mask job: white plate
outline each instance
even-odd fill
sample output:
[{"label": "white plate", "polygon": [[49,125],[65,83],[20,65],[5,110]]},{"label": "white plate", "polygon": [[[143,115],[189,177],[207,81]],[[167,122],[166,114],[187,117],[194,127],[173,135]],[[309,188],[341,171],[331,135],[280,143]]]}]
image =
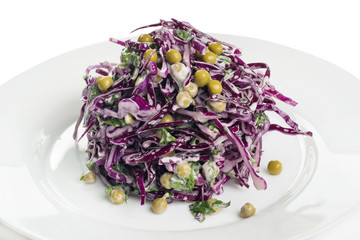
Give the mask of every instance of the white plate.
[{"label": "white plate", "polygon": [[[2,114],[0,121],[2,156],[0,160],[0,190],[2,194],[0,201],[0,218],[4,224],[33,239],[101,239],[105,236],[110,239],[122,237],[154,239],[178,239],[202,237],[213,239],[229,235],[239,235],[248,239],[296,239],[312,236],[346,216],[360,203],[360,177],[357,173],[360,166],[360,137],[360,111],[355,107],[360,83],[355,77],[335,66],[313,56],[282,46],[259,40],[229,35],[215,35],[220,39],[241,47],[246,62],[266,62],[271,66],[272,74],[271,81],[280,91],[298,101],[299,105],[294,108],[279,103],[280,107],[288,112],[302,127],[313,132],[315,137],[287,136],[275,132],[267,134],[264,139],[264,155],[260,174],[268,181],[268,191],[256,191],[252,185],[250,189],[243,189],[231,184],[226,185],[225,193],[218,197],[225,201],[231,200],[231,206],[216,215],[210,216],[202,223],[198,223],[188,211],[188,203],[174,202],[163,215],[152,215],[149,203],[141,207],[138,198],[130,198],[127,204],[117,206],[109,203],[104,194],[104,185],[99,182],[93,185],[86,185],[78,180],[85,168],[84,141],[77,146],[70,137],[81,106],[79,98],[84,85],[82,78],[86,66],[106,60],[114,62],[119,62],[120,46],[110,43],[102,43],[79,49],[57,57],[39,65],[1,86],[0,91],[0,103]],[[271,176],[266,173],[265,166],[271,159],[278,159],[284,163],[284,172],[278,176]],[[246,202],[252,202],[257,208],[256,216],[245,220],[238,217],[239,208]]]}]

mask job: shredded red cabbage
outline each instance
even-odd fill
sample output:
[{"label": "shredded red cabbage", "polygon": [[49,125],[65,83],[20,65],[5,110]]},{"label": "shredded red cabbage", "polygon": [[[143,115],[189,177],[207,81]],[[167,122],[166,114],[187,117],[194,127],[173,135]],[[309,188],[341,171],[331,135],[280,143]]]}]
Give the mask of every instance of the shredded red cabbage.
[{"label": "shredded red cabbage", "polygon": [[[249,187],[248,181],[250,177],[256,189],[263,190],[267,187],[266,181],[256,173],[261,162],[262,137],[266,132],[275,130],[287,134],[303,134],[311,136],[311,132],[301,131],[296,123],[283,111],[276,106],[275,98],[295,107],[297,103],[276,90],[269,82],[270,68],[266,63],[245,63],[241,58],[241,52],[237,47],[214,38],[196,29],[188,23],[173,19],[138,28],[159,27],[148,34],[152,37],[153,42],[121,41],[110,37],[111,42],[121,45],[121,64],[104,62],[87,68],[85,78],[86,86],[82,94],[83,105],[80,116],[75,128],[74,139],[78,140],[78,128],[82,121],[88,141],[88,159],[87,166],[97,174],[107,186],[126,185],[128,190],[127,194],[140,196],[141,204],[162,196],[168,192],[172,200],[195,201],[209,200],[213,194],[222,194],[224,185],[229,181],[234,181],[241,186]],[[222,86],[222,94],[211,95],[206,87],[199,88],[192,104],[186,108],[179,107],[176,97],[190,82],[194,82],[194,72],[203,69],[208,71],[212,79],[218,80]],[[171,48],[179,51],[182,57],[181,61],[190,73],[180,84],[170,73],[171,64],[167,62],[166,54]],[[219,42],[224,49],[214,64],[203,61],[197,56],[206,54],[208,45],[213,42]],[[96,78],[109,75],[113,80],[113,84],[104,92],[99,91]],[[184,162],[191,166],[191,171],[186,178],[178,178],[176,171],[177,165]],[[266,115],[267,111],[275,112],[285,120],[287,127],[272,123]],[[160,177],[169,171],[173,176],[170,180],[171,189],[165,188],[160,181]],[[215,113],[208,102],[226,102],[225,110]],[[149,49],[153,49],[151,55],[156,53],[159,57],[156,63],[143,58],[144,52]],[[167,115],[171,115],[174,120],[169,122],[160,122]],[[126,121],[126,117],[130,117],[132,121]]]}]

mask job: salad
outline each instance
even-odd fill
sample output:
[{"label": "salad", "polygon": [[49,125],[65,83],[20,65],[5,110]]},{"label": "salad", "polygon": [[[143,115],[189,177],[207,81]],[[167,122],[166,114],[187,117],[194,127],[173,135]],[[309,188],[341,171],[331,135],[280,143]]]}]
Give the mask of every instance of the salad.
[{"label": "salad", "polygon": [[[197,220],[203,221],[205,214],[230,205],[211,197],[222,194],[225,183],[232,181],[243,187],[250,188],[250,181],[257,190],[265,190],[267,186],[266,181],[258,174],[261,161],[262,145],[262,136],[269,131],[278,131],[289,135],[303,134],[311,136],[311,132],[302,131],[289,115],[277,107],[275,98],[293,106],[297,103],[276,90],[269,82],[271,68],[265,63],[247,63],[242,60],[241,50],[234,45],[224,42],[198,30],[188,23],[173,19],[135,29],[157,28],[147,34],[140,35],[137,41],[131,40],[122,41],[110,37],[110,41],[121,46],[120,63],[102,62],[87,68],[84,78],[86,85],[82,93],[83,104],[74,134],[74,139],[78,141],[86,135],[88,142],[87,153],[88,157],[87,166],[90,171],[81,178],[90,183],[98,176],[107,186],[106,194],[113,203],[123,203],[129,195],[139,196],[141,206],[147,201],[153,201],[153,212],[162,213],[167,205],[175,200],[194,202],[189,208]],[[276,113],[284,119],[288,126],[281,126],[271,122],[266,113],[270,111]],[[78,128],[82,122],[85,130],[78,136]]]}]

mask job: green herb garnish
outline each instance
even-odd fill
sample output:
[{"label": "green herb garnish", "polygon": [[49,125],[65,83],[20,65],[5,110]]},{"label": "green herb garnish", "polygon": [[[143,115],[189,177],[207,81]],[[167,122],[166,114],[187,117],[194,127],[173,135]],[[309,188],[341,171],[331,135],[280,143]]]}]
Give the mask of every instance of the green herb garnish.
[{"label": "green herb garnish", "polygon": [[160,144],[165,144],[165,145],[171,142],[175,142],[177,139],[173,136],[164,128],[162,128],[161,131],[161,139],[159,143]]},{"label": "green herb garnish", "polygon": [[191,32],[191,29],[190,31],[186,31],[178,29],[177,31],[176,29],[176,33],[179,37],[180,38],[185,41],[188,42],[194,38],[194,36]]},{"label": "green herb garnish", "polygon": [[199,222],[203,222],[205,219],[205,215],[208,214],[217,212],[213,209],[216,208],[225,208],[229,206],[231,202],[230,201],[226,203],[225,203],[220,200],[216,200],[212,202],[208,201],[197,201],[188,206],[191,213]]},{"label": "green herb garnish", "polygon": [[192,162],[190,163],[191,169],[189,174],[186,178],[182,178],[178,177],[175,173],[170,179],[170,182],[171,188],[175,189],[177,191],[186,191],[191,192],[193,189],[195,185],[196,180],[198,179],[197,174],[199,173],[200,167],[200,163],[198,162]]}]

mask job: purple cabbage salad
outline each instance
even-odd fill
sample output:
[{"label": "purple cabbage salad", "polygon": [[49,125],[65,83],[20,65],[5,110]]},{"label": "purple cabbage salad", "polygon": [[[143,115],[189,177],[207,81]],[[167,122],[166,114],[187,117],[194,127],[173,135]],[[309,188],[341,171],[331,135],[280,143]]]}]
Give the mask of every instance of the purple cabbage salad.
[{"label": "purple cabbage salad", "polygon": [[[312,136],[311,132],[302,131],[289,115],[277,107],[275,98],[294,107],[297,103],[276,90],[269,82],[270,70],[267,64],[258,62],[246,63],[241,59],[242,53],[236,46],[222,41],[198,30],[187,22],[171,19],[135,29],[155,28],[155,30],[140,36],[138,40],[121,41],[110,37],[110,41],[119,45],[121,63],[102,62],[87,68],[84,78],[86,85],[82,93],[83,104],[73,137],[77,141],[86,136],[88,140],[87,152],[88,158],[87,167],[101,179],[109,189],[120,186],[126,194],[140,196],[140,205],[166,195],[168,203],[177,200],[194,202],[210,200],[214,194],[220,195],[226,182],[233,181],[242,187],[249,188],[249,181],[259,190],[265,190],[268,184],[259,174],[262,150],[262,136],[269,131],[277,131],[292,135],[302,134]],[[286,127],[271,123],[265,112],[276,112],[286,122]],[[78,136],[78,127],[83,124],[84,132]]]}]

